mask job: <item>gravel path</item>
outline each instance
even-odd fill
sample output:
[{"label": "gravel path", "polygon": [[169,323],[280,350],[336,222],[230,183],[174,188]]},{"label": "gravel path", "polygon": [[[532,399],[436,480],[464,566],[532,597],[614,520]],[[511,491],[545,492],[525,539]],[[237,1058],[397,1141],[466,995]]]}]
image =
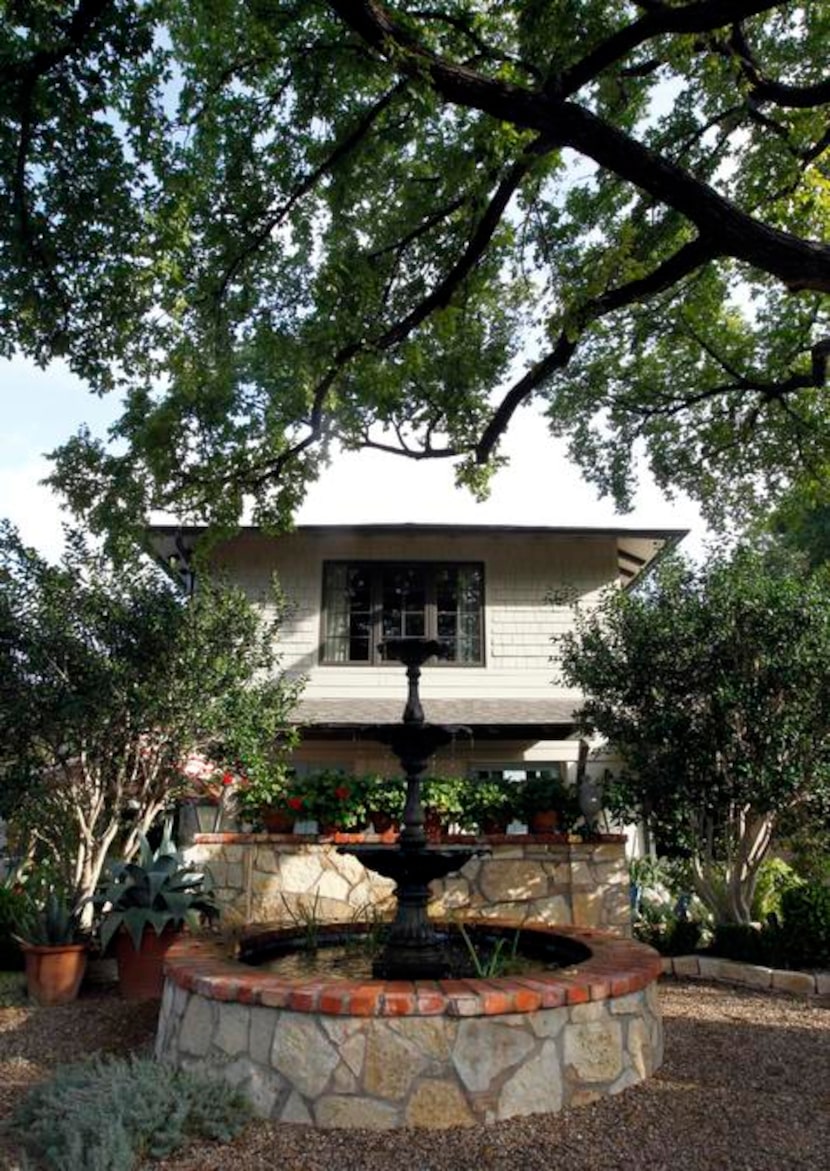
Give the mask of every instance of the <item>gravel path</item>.
[{"label": "gravel path", "polygon": [[[225,1147],[201,1145],[178,1157],[153,1166],[153,1171],[386,1171],[481,1171],[494,1168],[534,1171],[611,1171],[617,1169],[665,1171],[785,1171],[830,1169],[830,1012],[826,1006],[789,997],[704,984],[668,981],[660,986],[666,1029],[666,1059],[658,1076],[617,1096],[554,1117],[536,1116],[488,1127],[439,1132],[318,1132],[306,1127],[253,1123],[235,1142]],[[7,1113],[25,1085],[45,1075],[50,1065],[95,1050],[124,1050],[150,1042],[155,1018],[150,1005],[128,1005],[100,993],[66,1007],[43,1010],[0,1008],[0,1116]],[[22,1167],[8,1146],[0,1146],[0,1168],[9,1171]]]}]

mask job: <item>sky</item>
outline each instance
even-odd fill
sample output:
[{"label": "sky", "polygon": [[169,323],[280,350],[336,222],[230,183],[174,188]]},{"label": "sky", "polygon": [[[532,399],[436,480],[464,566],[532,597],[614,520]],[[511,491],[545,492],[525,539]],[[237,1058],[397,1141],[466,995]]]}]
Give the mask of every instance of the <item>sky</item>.
[{"label": "sky", "polygon": [[[411,461],[373,451],[343,454],[336,459],[311,490],[296,519],[299,524],[404,522],[691,529],[683,547],[694,557],[700,553],[707,532],[694,503],[684,498],[668,501],[643,470],[633,512],[619,515],[609,500],[601,500],[567,460],[564,441],[552,439],[539,416],[528,410],[515,417],[504,448],[512,463],[496,475],[489,500],[478,504],[467,490],[454,487],[451,461]],[[0,393],[4,423],[0,445],[0,517],[11,518],[25,540],[53,561],[59,557],[62,544],[62,523],[66,518],[54,496],[41,482],[51,469],[46,455],[85,424],[101,438],[118,414],[118,399],[96,397],[58,361],[41,371],[31,361],[17,358],[0,363]]]}]

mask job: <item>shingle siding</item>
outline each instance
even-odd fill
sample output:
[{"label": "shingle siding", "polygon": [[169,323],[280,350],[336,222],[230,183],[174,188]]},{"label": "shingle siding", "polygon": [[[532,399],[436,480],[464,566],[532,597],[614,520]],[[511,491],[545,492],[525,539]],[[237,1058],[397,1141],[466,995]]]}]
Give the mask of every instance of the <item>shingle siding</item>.
[{"label": "shingle siding", "polygon": [[309,676],[304,695],[308,699],[346,698],[361,694],[392,698],[403,695],[400,666],[320,666],[319,655],[322,569],[325,559],[481,561],[485,568],[485,663],[484,667],[437,666],[424,672],[423,697],[546,698],[573,694],[555,684],[554,637],[572,626],[571,608],[549,602],[550,591],[566,587],[589,605],[601,588],[616,578],[616,540],[612,534],[592,535],[499,533],[496,537],[478,533],[428,534],[403,531],[399,534],[297,533],[275,538],[245,532],[225,545],[217,559],[254,599],[265,596],[274,571],[291,605],[280,638],[283,669]]}]

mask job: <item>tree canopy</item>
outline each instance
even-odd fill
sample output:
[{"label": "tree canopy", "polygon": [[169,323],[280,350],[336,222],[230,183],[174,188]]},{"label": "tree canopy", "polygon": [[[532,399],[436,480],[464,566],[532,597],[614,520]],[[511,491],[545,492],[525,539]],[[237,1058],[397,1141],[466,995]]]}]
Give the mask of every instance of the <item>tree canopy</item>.
[{"label": "tree canopy", "polygon": [[381,447],[413,459],[457,458],[460,479],[482,492],[514,412],[539,403],[587,476],[625,507],[633,486],[632,454],[643,444],[659,485],[691,491],[713,516],[752,505],[787,481],[824,474],[829,450],[825,386],[830,345],[825,295],[830,289],[828,132],[830,9],[825,3],[764,3],[757,0],[528,0],[524,2],[315,0],[10,0],[0,23],[0,335],[7,353],[18,347],[43,362],[61,354],[98,391],[120,388],[127,400],[110,449],[81,433],[61,450],[55,481],[95,524],[139,515],[154,505],[221,524],[237,521],[245,494],[255,499],[257,521],[285,521],[319,470],[333,439],[347,448]]},{"label": "tree canopy", "polygon": [[682,848],[691,858],[697,891],[720,921],[748,921],[759,867],[783,818],[791,831],[800,819],[826,815],[830,793],[830,680],[826,667],[830,653],[830,581],[826,569],[808,575],[800,559],[791,560],[782,552],[743,550],[730,559],[717,559],[697,570],[677,558],[664,562],[649,590],[611,593],[597,609],[580,617],[576,631],[563,638],[563,669],[568,682],[585,690],[584,719],[616,746],[624,767],[612,790],[619,812],[643,814],[662,844]]}]

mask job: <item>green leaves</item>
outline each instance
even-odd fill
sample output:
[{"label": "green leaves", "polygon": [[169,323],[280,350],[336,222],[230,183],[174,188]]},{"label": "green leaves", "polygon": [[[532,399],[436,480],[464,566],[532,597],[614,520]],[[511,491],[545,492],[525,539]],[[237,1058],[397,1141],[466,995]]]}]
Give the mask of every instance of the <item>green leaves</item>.
[{"label": "green leaves", "polygon": [[169,824],[158,851],[153,852],[143,834],[141,840],[141,861],[137,863],[113,863],[94,897],[95,904],[102,913],[100,928],[101,948],[105,951],[117,931],[123,927],[129,934],[138,952],[145,929],[153,929],[159,936],[167,926],[181,926],[186,922],[196,925],[201,918],[214,919],[220,914],[207,875],[184,863],[169,835]]},{"label": "green leaves", "polygon": [[653,585],[636,594],[614,592],[593,613],[580,617],[576,632],[562,639],[563,673],[568,683],[587,692],[584,719],[612,742],[625,764],[614,790],[620,811],[643,810],[665,844],[691,851],[693,858],[734,865],[749,893],[741,905],[749,906],[755,873],[766,849],[761,828],[830,787],[830,687],[826,670],[830,646],[830,583],[824,571],[806,577],[801,565],[779,554],[743,548],[730,559],[715,557],[699,571],[675,559],[660,565]]},{"label": "green leaves", "polygon": [[[3,812],[33,826],[64,872],[67,889],[90,893],[113,837],[143,828],[175,797],[186,755],[196,748],[226,753],[254,764],[295,740],[290,714],[302,684],[280,680],[276,640],[282,608],[278,595],[271,595],[268,617],[263,619],[241,591],[200,576],[198,593],[187,602],[151,559],[135,553],[116,563],[75,536],[63,565],[48,565],[7,526],[0,533],[0,730]],[[155,883],[175,868],[175,848],[167,837],[160,846],[148,895],[152,903]],[[147,867],[153,852],[141,838],[138,867]]]},{"label": "green leaves", "polygon": [[336,441],[347,450],[376,445],[411,458],[456,458],[460,480],[482,495],[512,413],[537,397],[584,473],[623,507],[631,501],[634,450],[643,446],[659,484],[692,493],[715,521],[746,512],[828,459],[824,385],[811,360],[829,329],[823,296],[830,288],[826,142],[825,5],[754,5],[632,5],[606,0],[389,7],[317,0],[252,4],[237,0],[116,0],[105,5],[31,4],[0,22],[0,344],[46,361],[60,353],[96,390],[123,393],[124,411],[108,446],[79,434],[58,453],[54,483],[97,531],[135,532],[153,508],[229,528],[251,500],[254,521],[285,527]]}]

